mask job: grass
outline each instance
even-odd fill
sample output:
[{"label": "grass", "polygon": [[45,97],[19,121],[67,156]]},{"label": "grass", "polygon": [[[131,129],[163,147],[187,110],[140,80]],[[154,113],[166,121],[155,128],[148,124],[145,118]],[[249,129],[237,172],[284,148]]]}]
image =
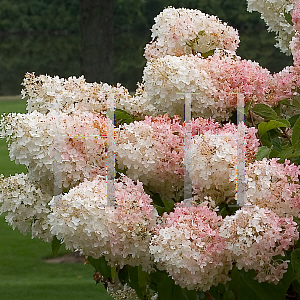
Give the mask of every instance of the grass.
[{"label": "grass", "polygon": [[[12,175],[16,173],[26,172],[26,167],[22,165],[17,165],[9,159],[9,153],[7,147],[6,141],[4,139],[0,139],[0,162],[1,160],[0,169],[0,173],[5,175],[6,176]],[[26,111],[26,101],[20,99],[20,97],[12,96],[14,97],[0,97],[0,116],[4,113],[14,112],[25,113]]]},{"label": "grass", "polygon": [[[18,230],[13,231],[12,228],[5,223],[4,216],[0,216],[0,237],[1,241],[0,254],[0,298],[7,300],[70,300],[80,300],[93,299],[108,300],[113,299],[106,292],[102,284],[95,285],[93,278],[94,269],[89,265],[77,264],[50,264],[43,261],[42,258],[51,257],[51,245],[36,239],[31,240],[30,235],[24,236]],[[6,142],[0,139],[0,172],[6,176],[24,171],[26,170],[23,166],[17,165],[9,160]],[[15,98],[8,98],[0,97],[0,114],[11,112],[25,112],[26,102]],[[61,249],[59,255],[66,253],[66,249]]]}]

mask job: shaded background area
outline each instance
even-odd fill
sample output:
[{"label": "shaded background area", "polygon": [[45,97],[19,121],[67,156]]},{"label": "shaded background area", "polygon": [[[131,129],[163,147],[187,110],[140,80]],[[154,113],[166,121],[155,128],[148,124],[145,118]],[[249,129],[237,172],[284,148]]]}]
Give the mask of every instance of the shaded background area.
[{"label": "shaded background area", "polygon": [[[61,77],[78,76],[82,75],[80,63],[81,53],[80,22],[80,0],[29,0],[25,2],[21,0],[0,0],[0,95],[18,95],[22,89],[21,85],[25,72],[33,72],[40,74],[57,75]],[[272,72],[277,72],[287,65],[292,65],[292,58],[285,55],[274,47],[275,42],[273,33],[268,33],[265,24],[260,18],[260,13],[249,13],[246,9],[247,5],[246,0],[114,0],[114,46],[110,51],[113,56],[114,63],[113,70],[114,84],[119,82],[131,91],[135,90],[136,82],[141,81],[143,68],[146,62],[143,56],[145,44],[151,40],[151,34],[150,29],[154,22],[154,17],[167,6],[196,8],[206,13],[216,15],[221,19],[239,30],[241,43],[237,53],[243,58],[255,60]]]}]

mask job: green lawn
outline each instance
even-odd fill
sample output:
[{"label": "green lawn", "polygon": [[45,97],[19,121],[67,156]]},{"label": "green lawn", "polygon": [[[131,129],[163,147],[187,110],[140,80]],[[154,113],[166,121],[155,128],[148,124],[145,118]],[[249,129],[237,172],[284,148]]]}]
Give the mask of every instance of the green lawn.
[{"label": "green lawn", "polygon": [[[12,175],[16,173],[26,172],[26,170],[25,166],[21,165],[17,165],[9,159],[7,145],[6,146],[6,141],[2,139],[0,139],[0,162],[1,160],[0,169],[0,173],[5,175],[6,176]],[[16,112],[25,113],[26,111],[26,101],[22,100],[18,100],[14,97],[15,98],[8,98],[0,97],[0,117],[3,113]]]},{"label": "green lawn", "polygon": [[[29,235],[24,236],[17,230],[14,231],[5,223],[4,216],[0,216],[0,299],[11,300],[77,300],[93,299],[108,300],[113,299],[106,292],[104,288],[101,284],[95,285],[93,278],[94,269],[89,265],[77,264],[50,264],[43,261],[42,258],[51,257],[51,249],[50,244],[45,243],[37,239],[31,239]],[[4,140],[0,140],[0,172],[6,176],[24,171],[24,166],[16,165],[9,160],[7,148],[6,144]],[[0,97],[0,114],[10,112],[25,112],[26,101],[11,99],[4,99]],[[59,253],[60,255],[66,252],[63,248]]]}]

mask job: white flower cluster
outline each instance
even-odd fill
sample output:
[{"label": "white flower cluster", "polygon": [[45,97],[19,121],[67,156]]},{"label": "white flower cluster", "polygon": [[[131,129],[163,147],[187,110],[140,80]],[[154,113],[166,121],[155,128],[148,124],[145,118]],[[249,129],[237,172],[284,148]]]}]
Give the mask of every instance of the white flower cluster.
[{"label": "white flower cluster", "polygon": [[44,241],[49,242],[52,240],[52,236],[50,232],[50,226],[48,220],[48,214],[50,213],[50,209],[48,205],[51,199],[50,195],[44,192],[34,183],[28,179],[28,175],[21,173],[5,178],[0,174],[0,214],[7,212],[5,219],[14,229],[16,228],[25,235],[29,232],[31,232],[32,238],[38,237]]},{"label": "white flower cluster", "polygon": [[85,180],[77,186],[73,188],[67,193],[61,196],[54,196],[50,203],[53,212],[49,215],[52,234],[63,241],[68,249],[79,251],[85,255],[98,258],[104,255],[111,265],[118,264],[121,268],[126,264],[134,266],[141,265],[146,269],[150,268],[151,261],[149,250],[152,229],[156,224],[157,213],[151,204],[151,198],[144,191],[141,183],[135,185],[132,180],[124,176],[119,180],[115,180],[115,206],[109,204],[107,200],[107,180],[97,177],[92,181]]},{"label": "white flower cluster", "polygon": [[81,183],[62,196],[60,195],[54,197],[49,204],[52,208],[52,212],[49,216],[49,221],[51,225],[51,232],[65,243],[67,249],[76,250],[82,254],[98,258],[110,252],[109,238],[109,234],[107,226],[107,221],[113,208],[107,207],[107,188],[104,180],[96,179],[92,181],[86,180]]},{"label": "white flower cluster", "polygon": [[239,43],[239,38],[237,30],[225,23],[222,23],[217,17],[213,16],[207,15],[198,10],[182,8],[176,9],[172,7],[167,7],[154,19],[155,23],[152,28],[152,40],[156,39],[155,41],[147,45],[145,51],[145,55],[147,59],[155,58],[167,55],[172,55],[179,56],[187,54],[204,53],[217,48],[224,49],[232,51],[236,51]]},{"label": "white flower cluster", "polygon": [[269,31],[273,31],[278,35],[276,36],[277,44],[274,46],[277,47],[284,53],[289,54],[291,53],[290,49],[289,44],[294,34],[293,26],[288,22],[285,15],[291,14],[293,7],[292,1],[288,0],[248,0],[248,12],[257,11],[261,13],[261,17],[265,22],[269,28],[268,27]]},{"label": "white flower cluster", "polygon": [[298,176],[300,173],[299,167],[293,164],[289,165],[287,160],[285,164],[277,163],[276,159],[268,160],[265,158],[261,161],[256,161],[245,167],[245,186],[246,198],[248,202],[259,207],[269,209],[281,217],[292,217],[290,216],[299,217],[300,215],[300,188]]},{"label": "white flower cluster", "polygon": [[236,135],[225,133],[224,132],[214,135],[207,133],[199,136],[195,136],[192,141],[192,150],[191,152],[192,164],[188,166],[188,171],[191,175],[196,193],[211,197],[218,200],[218,204],[226,199],[228,201],[234,199],[236,191],[236,170],[237,152]]},{"label": "white flower cluster", "polygon": [[157,108],[150,103],[148,95],[144,86],[144,84],[138,82],[138,86],[133,97],[129,99],[126,99],[120,98],[119,102],[116,103],[117,108],[121,109],[128,112],[129,113],[134,116],[142,119],[146,116],[154,116],[158,114],[157,112]]},{"label": "white flower cluster", "polygon": [[57,113],[53,110],[47,114],[43,114],[36,111],[26,114],[19,114],[13,113],[6,116],[0,121],[1,138],[7,138],[10,158],[17,163],[27,165],[29,177],[33,180],[42,182],[53,186],[54,177],[57,175],[61,176],[62,183],[65,187],[69,187],[86,177],[88,178],[97,173],[105,172],[106,161],[105,163],[106,154],[105,150],[106,142],[107,128],[105,119],[99,115],[87,112],[83,112],[79,115],[70,116],[64,113]]},{"label": "white flower cluster", "polygon": [[155,147],[154,130],[150,125],[143,122],[135,122],[123,125],[121,130],[117,130],[116,151],[116,157],[119,168],[124,169],[126,168],[126,174],[134,180],[138,179],[147,185],[148,181],[148,172],[153,173],[156,169],[156,161],[160,158],[160,154]]},{"label": "white flower cluster", "polygon": [[90,112],[95,113],[105,114],[107,109],[107,99],[109,96],[114,97],[116,108],[122,109],[135,116],[144,116],[150,113],[153,114],[155,110],[153,106],[149,104],[147,94],[143,91],[141,86],[139,86],[134,97],[130,95],[127,89],[119,84],[112,86],[106,83],[87,83],[82,75],[80,78],[70,77],[67,79],[57,77],[59,76],[52,77],[45,75],[41,75],[37,76],[33,73],[26,73],[23,82],[24,89],[22,91],[22,97],[27,99],[27,109],[29,113],[35,110],[41,113],[45,114],[51,111],[70,113]]},{"label": "white flower cluster", "polygon": [[198,117],[220,119],[228,119],[230,114],[234,110],[234,106],[230,109],[225,101],[214,97],[216,90],[209,72],[207,60],[199,56],[190,55],[190,56],[185,55],[179,57],[167,55],[154,60],[148,61],[144,71],[143,79],[150,101],[157,109],[160,114],[167,113],[170,115],[178,115],[184,118],[184,113],[185,93],[196,93],[192,95],[192,113],[194,118]]}]

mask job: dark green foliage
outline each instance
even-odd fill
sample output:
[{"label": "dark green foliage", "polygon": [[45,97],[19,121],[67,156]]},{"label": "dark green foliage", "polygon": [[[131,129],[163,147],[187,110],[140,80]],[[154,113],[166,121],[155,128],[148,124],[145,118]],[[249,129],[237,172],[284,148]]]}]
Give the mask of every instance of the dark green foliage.
[{"label": "dark green foliage", "polygon": [[104,255],[103,257],[96,259],[95,259],[92,257],[88,257],[88,262],[94,267],[95,271],[99,272],[100,274],[106,278],[111,279],[112,279],[112,273],[111,268],[112,267],[108,266],[107,261],[106,262]]},{"label": "dark green foliage", "polygon": [[[63,1],[55,0],[30,0],[26,1],[18,0],[0,0],[0,32],[3,36],[0,42],[0,70],[0,94],[5,95],[20,93],[20,84],[26,71],[34,71],[38,74],[58,75],[61,77],[80,76],[80,55],[79,20],[79,0],[67,0]],[[242,58],[249,59],[259,62],[262,66],[267,68],[272,72],[277,72],[287,65],[292,65],[292,58],[286,56],[274,47],[275,41],[273,33],[268,33],[264,21],[260,19],[260,14],[255,12],[251,13],[247,12],[246,0],[119,0],[115,0],[114,21],[115,32],[114,65],[114,74],[115,82],[119,82],[132,91],[136,89],[136,82],[141,82],[143,68],[146,62],[143,56],[145,44],[151,40],[151,28],[154,22],[153,18],[167,6],[182,7],[198,9],[206,13],[218,16],[221,20],[238,29],[241,42],[237,52]],[[48,34],[64,34],[76,31],[76,36],[71,37],[67,36],[57,37]],[[10,33],[22,33],[22,36],[6,36]],[[47,35],[42,36],[35,36],[42,33]]]},{"label": "dark green foliage", "polygon": [[71,34],[66,36],[58,35],[31,35],[27,36],[13,35],[0,38],[0,95],[15,95],[20,93],[21,89],[21,83],[26,72],[35,72],[37,75],[42,74],[47,74],[51,76],[59,75],[61,77],[80,76],[80,40],[78,34]]},{"label": "dark green foliage", "polygon": [[11,1],[7,0],[1,0],[0,3],[1,8],[0,13],[0,31],[11,32],[42,31],[54,31],[67,30],[73,32],[79,30],[79,1],[75,0],[66,0],[62,1],[56,0],[29,0],[25,1],[19,0],[15,0]]}]

